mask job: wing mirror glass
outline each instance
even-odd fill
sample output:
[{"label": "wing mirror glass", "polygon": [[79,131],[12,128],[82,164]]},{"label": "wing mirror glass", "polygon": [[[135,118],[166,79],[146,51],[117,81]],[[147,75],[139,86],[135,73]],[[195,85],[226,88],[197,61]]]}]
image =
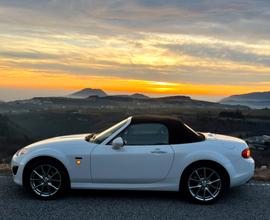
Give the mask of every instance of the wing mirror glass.
[{"label": "wing mirror glass", "polygon": [[124,146],[124,142],[122,138],[123,137],[117,137],[117,138],[113,140],[112,144],[113,148],[118,149]]}]

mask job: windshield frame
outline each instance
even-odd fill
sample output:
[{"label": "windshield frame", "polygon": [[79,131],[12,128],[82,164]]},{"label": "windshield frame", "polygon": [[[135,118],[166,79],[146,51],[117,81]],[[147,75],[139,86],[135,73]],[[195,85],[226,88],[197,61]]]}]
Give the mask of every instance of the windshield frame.
[{"label": "windshield frame", "polygon": [[[90,138],[90,142],[97,144],[103,144],[108,142],[112,139],[119,133],[129,125],[131,121],[131,117],[129,117],[108,128],[101,132],[97,134],[91,139]],[[105,137],[101,137],[104,136],[105,134]],[[107,133],[109,134],[106,134]]]},{"label": "windshield frame", "polygon": [[[199,138],[200,138],[200,141],[202,141],[206,140],[205,135],[204,135],[200,132],[198,132],[193,129],[185,123],[182,124],[187,128],[187,129],[193,133]],[[191,143],[193,143],[192,141]]]}]

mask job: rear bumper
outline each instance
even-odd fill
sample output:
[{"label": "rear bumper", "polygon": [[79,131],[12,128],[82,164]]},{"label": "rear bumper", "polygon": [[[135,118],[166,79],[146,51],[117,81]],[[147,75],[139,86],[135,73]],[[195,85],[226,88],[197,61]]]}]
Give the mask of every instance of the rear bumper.
[{"label": "rear bumper", "polygon": [[255,163],[253,159],[251,158],[248,159],[245,159],[244,164],[241,164],[240,168],[241,166],[240,172],[234,173],[236,174],[232,177],[231,178],[231,187],[239,186],[246,183],[247,182],[253,177],[255,170]]}]

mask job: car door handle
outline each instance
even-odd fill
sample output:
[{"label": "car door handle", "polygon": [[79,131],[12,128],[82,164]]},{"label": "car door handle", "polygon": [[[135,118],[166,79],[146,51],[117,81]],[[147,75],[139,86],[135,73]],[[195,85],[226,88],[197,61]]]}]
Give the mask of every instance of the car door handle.
[{"label": "car door handle", "polygon": [[160,150],[159,150],[155,150],[150,152],[153,154],[166,154],[168,152]]}]

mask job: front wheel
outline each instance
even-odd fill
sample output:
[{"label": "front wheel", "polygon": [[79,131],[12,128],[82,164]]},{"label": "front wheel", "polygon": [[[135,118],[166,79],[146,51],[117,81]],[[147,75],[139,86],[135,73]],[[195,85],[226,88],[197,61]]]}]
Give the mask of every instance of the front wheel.
[{"label": "front wheel", "polygon": [[226,184],[225,177],[222,171],[215,166],[205,165],[197,165],[188,169],[185,173],[183,184],[184,192],[190,201],[198,203],[205,204],[213,203],[218,200],[224,193],[226,188]]},{"label": "front wheel", "polygon": [[65,171],[63,167],[57,162],[53,160],[43,161],[43,160],[35,163],[28,168],[26,175],[26,186],[29,191],[33,194],[40,199],[51,199],[56,197],[62,194],[66,191],[68,187],[67,180],[67,176]]}]

